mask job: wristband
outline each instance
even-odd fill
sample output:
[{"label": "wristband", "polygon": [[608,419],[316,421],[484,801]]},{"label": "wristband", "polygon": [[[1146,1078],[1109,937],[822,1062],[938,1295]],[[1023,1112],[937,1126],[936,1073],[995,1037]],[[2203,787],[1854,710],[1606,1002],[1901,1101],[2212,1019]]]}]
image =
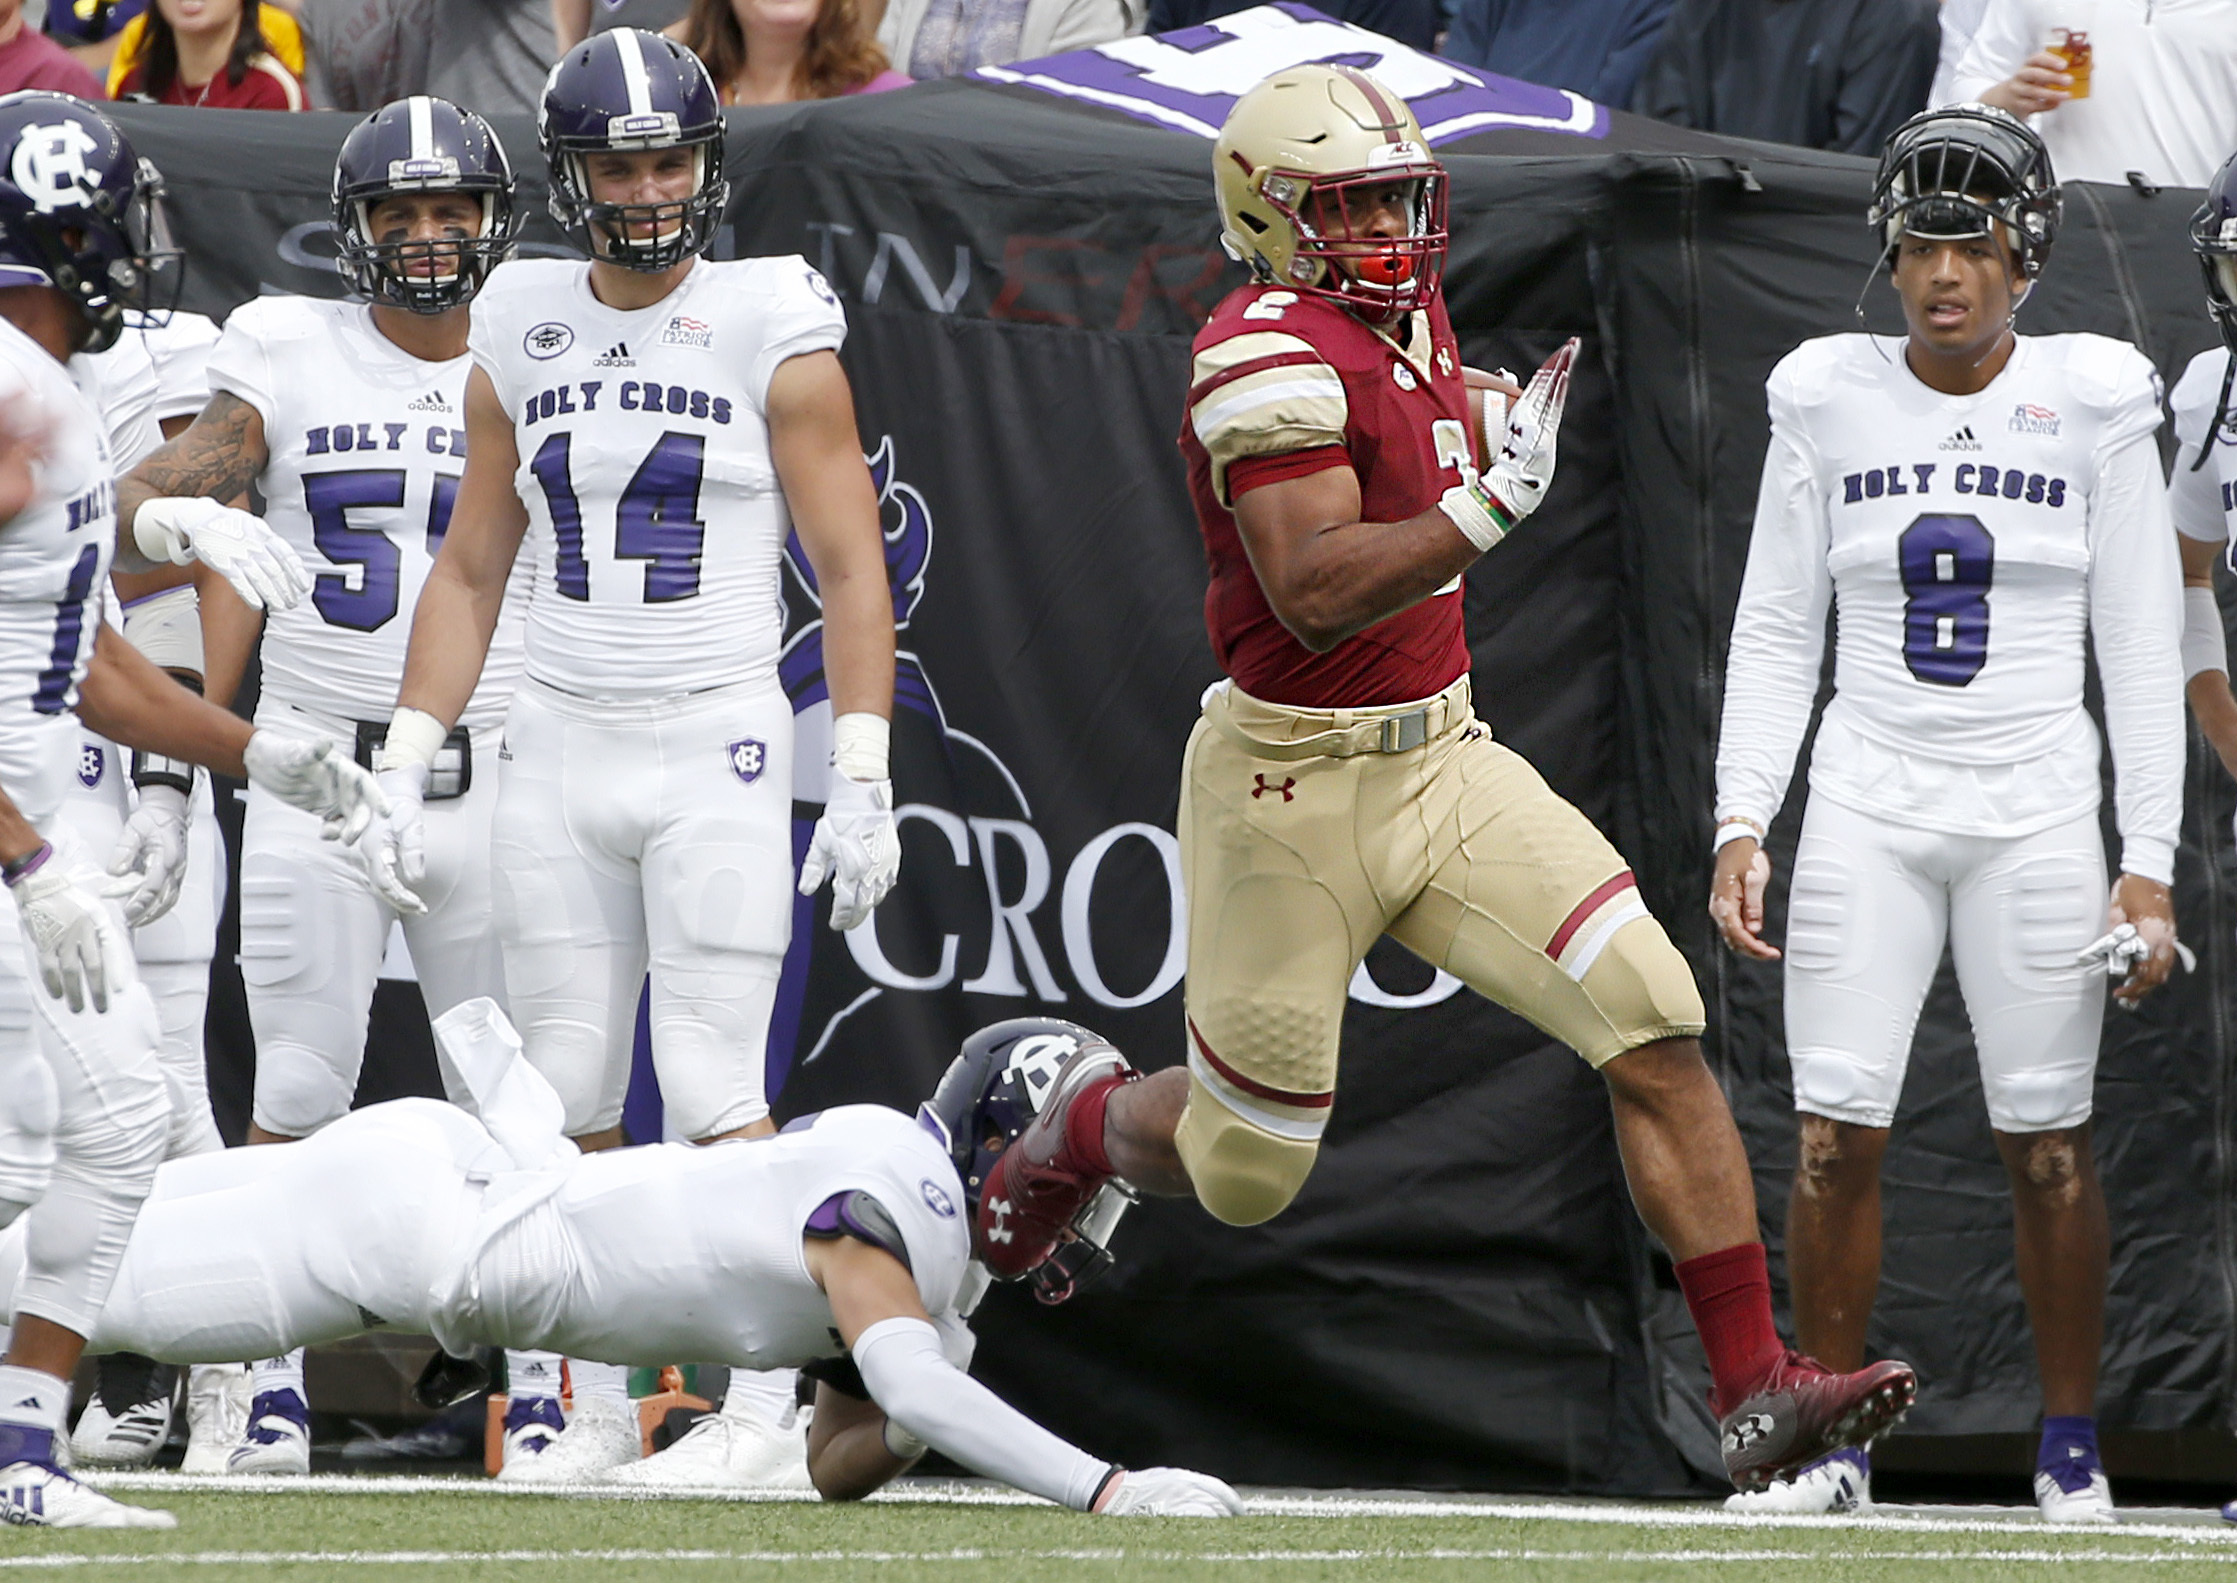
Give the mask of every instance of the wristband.
[{"label": "wristband", "polygon": [[1724,847],[1734,841],[1744,838],[1753,839],[1761,845],[1765,837],[1764,829],[1751,820],[1738,817],[1731,817],[1722,821],[1717,828],[1712,849],[1720,852]]},{"label": "wristband", "polygon": [[890,738],[890,721],[870,712],[851,712],[836,716],[833,722],[832,763],[839,773],[857,782],[875,782],[889,780]]},{"label": "wristband", "polygon": [[51,844],[42,840],[34,850],[17,860],[0,865],[0,880],[11,888],[37,871],[54,854]]},{"label": "wristband", "polygon": [[130,781],[135,788],[145,789],[152,786],[168,786],[189,797],[192,793],[194,764],[186,761],[134,749],[130,761]]},{"label": "wristband", "polygon": [[1511,520],[1478,482],[1453,486],[1440,497],[1438,507],[1479,552],[1488,552],[1504,538],[1512,524]]},{"label": "wristband", "polygon": [[1116,1464],[1112,1464],[1096,1487],[1086,1509],[1091,1512],[1100,1511],[1106,1499],[1113,1493],[1127,1470]]},{"label": "wristband", "polygon": [[393,714],[381,747],[375,754],[372,768],[377,772],[417,765],[432,770],[436,757],[449,735],[449,728],[433,715],[414,708],[399,706]]},{"label": "wristband", "polygon": [[2193,676],[2210,671],[2228,672],[2226,638],[2219,604],[2212,587],[2185,587],[2183,594],[2184,619],[2180,647],[2186,685]]},{"label": "wristband", "polygon": [[894,1458],[905,1463],[913,1462],[925,1454],[929,1447],[928,1443],[915,1435],[889,1416],[884,1421],[882,1437],[885,1448]]}]

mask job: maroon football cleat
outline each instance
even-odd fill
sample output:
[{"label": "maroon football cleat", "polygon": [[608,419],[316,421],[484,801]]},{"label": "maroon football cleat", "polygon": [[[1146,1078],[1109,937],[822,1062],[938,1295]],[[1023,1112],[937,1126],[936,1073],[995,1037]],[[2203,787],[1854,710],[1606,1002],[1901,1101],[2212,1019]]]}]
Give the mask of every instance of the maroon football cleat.
[{"label": "maroon football cleat", "polygon": [[1098,1044],[1074,1053],[1059,1071],[1033,1120],[997,1159],[980,1194],[977,1214],[980,1256],[996,1279],[1013,1280],[1027,1275],[1049,1258],[1064,1232],[1112,1174],[1079,1161],[1067,1135],[1073,1107],[1086,1095],[1140,1079],[1140,1075],[1115,1048]]},{"label": "maroon football cleat", "polygon": [[1790,1348],[1751,1394],[1720,1420],[1720,1444],[1728,1475],[1740,1491],[1757,1491],[1825,1456],[1848,1447],[1864,1448],[1901,1418],[1917,1397],[1917,1377],[1910,1365],[1887,1359],[1850,1374],[1838,1374]]}]

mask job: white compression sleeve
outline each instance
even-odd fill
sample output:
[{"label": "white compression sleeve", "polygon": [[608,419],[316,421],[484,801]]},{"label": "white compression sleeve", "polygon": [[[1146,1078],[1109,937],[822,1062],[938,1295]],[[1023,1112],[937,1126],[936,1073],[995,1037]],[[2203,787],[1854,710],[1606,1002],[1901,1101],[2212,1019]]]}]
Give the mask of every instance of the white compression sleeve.
[{"label": "white compression sleeve", "polygon": [[2213,588],[2185,586],[2183,593],[2183,627],[2181,645],[2185,681],[2202,672],[2213,671],[2228,672],[2226,638],[2219,604]]},{"label": "white compression sleeve", "polygon": [[2183,667],[2179,636],[2183,622],[2181,570],[2155,443],[2147,433],[2102,459],[2090,517],[2089,625],[2103,687],[2107,732],[2115,769],[2116,821],[2122,837],[2121,870],[2163,883],[2171,883],[2182,811],[2186,740]]},{"label": "white compression sleeve", "polygon": [[1716,815],[1721,825],[1740,819],[1767,830],[1783,802],[1817,692],[1832,584],[1827,564],[1823,511],[1811,452],[1775,381],[1771,393],[1772,431],[1726,666],[1723,707],[1716,761]]},{"label": "white compression sleeve", "polygon": [[1112,1469],[1019,1413],[946,1360],[936,1328],[924,1320],[900,1317],[879,1321],[858,1335],[850,1351],[872,1399],[903,1429],[975,1472],[1078,1510],[1087,1510]]}]

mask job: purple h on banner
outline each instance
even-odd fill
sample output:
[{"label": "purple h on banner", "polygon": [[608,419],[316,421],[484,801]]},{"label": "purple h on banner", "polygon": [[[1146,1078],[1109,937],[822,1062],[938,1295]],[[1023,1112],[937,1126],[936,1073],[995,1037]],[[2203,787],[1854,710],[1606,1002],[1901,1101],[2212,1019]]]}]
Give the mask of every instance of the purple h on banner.
[{"label": "purple h on banner", "polygon": [[1347,23],[1338,22],[1295,0],[1279,0],[1163,35],[1132,37],[1090,49],[1009,65],[978,68],[979,77],[1100,105],[1148,122],[1213,139],[1237,97],[1272,74],[1303,63],[1345,64],[1364,69],[1408,101],[1432,145],[1499,127],[1520,127],[1600,139],[1608,133],[1608,111],[1574,93],[1475,71]]}]

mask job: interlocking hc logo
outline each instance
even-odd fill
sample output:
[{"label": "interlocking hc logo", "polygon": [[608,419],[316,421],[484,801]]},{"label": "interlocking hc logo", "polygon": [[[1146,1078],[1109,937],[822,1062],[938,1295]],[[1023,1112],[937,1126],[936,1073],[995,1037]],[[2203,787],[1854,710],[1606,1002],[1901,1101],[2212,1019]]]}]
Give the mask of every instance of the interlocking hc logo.
[{"label": "interlocking hc logo", "polygon": [[1268,793],[1279,793],[1284,803],[1294,801],[1293,787],[1296,783],[1295,777],[1287,777],[1278,785],[1269,783],[1265,775],[1261,773],[1254,776],[1255,785],[1250,794],[1254,800],[1260,798]]}]

